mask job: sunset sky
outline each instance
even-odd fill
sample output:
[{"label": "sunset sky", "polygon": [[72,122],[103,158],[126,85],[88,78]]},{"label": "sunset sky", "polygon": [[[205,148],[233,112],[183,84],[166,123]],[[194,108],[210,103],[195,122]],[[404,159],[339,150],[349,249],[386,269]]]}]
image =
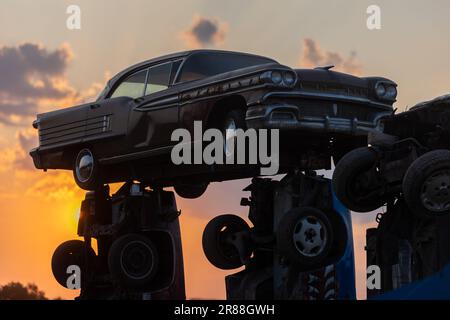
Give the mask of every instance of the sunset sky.
[{"label": "sunset sky", "polygon": [[[51,275],[50,260],[54,249],[63,241],[75,238],[78,210],[84,193],[76,187],[70,172],[40,172],[34,169],[28,151],[37,145],[36,132],[30,127],[36,113],[69,106],[88,101],[97,95],[108,78],[129,65],[167,53],[200,47],[217,48],[255,53],[271,57],[292,67],[334,64],[338,70],[366,76],[379,75],[395,80],[399,86],[398,109],[450,92],[450,4],[449,0],[415,1],[410,0],[384,1],[349,0],[345,1],[290,0],[280,1],[248,0],[211,1],[203,0],[165,1],[141,0],[90,1],[18,0],[2,0],[0,4],[0,210],[0,285],[11,281],[34,282],[50,297],[72,298],[79,293],[61,288]],[[201,232],[210,218],[223,213],[247,214],[239,205],[240,197],[247,195],[240,190],[248,184],[246,180],[213,184],[202,198],[195,200],[178,199],[178,206],[183,212],[181,219],[188,298],[225,298],[223,275],[230,273],[218,270],[207,262],[201,248]],[[354,225],[359,297],[364,297],[364,282],[365,258],[363,249],[366,226],[373,225],[373,215],[354,215]],[[381,7],[381,30],[368,30],[366,26],[366,7],[375,3]],[[69,30],[66,26],[66,8],[73,3],[81,7],[81,30]]]}]

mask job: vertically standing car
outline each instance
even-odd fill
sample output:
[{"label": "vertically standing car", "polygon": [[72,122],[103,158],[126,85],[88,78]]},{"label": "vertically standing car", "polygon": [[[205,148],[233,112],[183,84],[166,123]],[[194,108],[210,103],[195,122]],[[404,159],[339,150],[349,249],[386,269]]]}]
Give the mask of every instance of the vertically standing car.
[{"label": "vertically standing car", "polygon": [[370,146],[358,148],[347,154],[337,166],[334,172],[333,181],[334,187],[339,198],[349,209],[361,212],[368,212],[376,209],[394,199],[403,198],[412,212],[421,217],[434,217],[450,213],[450,95],[446,95],[418,104],[407,111],[384,118],[382,122],[384,128],[383,132],[371,135],[369,140]]}]

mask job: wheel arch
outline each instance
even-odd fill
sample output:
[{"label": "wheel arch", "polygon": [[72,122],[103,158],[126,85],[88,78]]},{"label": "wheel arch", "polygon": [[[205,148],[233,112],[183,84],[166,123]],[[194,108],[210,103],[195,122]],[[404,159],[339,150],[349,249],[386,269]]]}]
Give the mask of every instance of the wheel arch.
[{"label": "wheel arch", "polygon": [[247,101],[244,96],[237,94],[229,96],[220,99],[215,102],[210,111],[208,115],[207,120],[208,127],[212,127],[217,126],[222,118],[230,111],[235,109],[239,109],[245,112],[247,108]]},{"label": "wheel arch", "polygon": [[74,162],[79,152],[84,149],[89,149],[93,153],[94,153],[93,146],[89,144],[85,143],[82,143],[71,146],[63,151],[62,159],[65,167],[67,167],[67,169],[72,169],[74,164]]}]

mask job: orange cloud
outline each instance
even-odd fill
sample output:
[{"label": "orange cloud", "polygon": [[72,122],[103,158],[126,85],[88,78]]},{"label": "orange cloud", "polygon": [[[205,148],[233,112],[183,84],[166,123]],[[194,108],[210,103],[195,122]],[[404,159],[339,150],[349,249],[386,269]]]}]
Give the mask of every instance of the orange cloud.
[{"label": "orange cloud", "polygon": [[337,52],[329,51],[322,49],[318,43],[312,39],[308,38],[303,40],[303,51],[300,60],[300,65],[303,67],[313,67],[329,65],[334,65],[336,69],[345,72],[357,75],[360,75],[362,72],[362,65],[358,60],[356,56],[356,52],[351,52],[349,56],[346,57],[341,54]]},{"label": "orange cloud", "polygon": [[203,17],[198,15],[194,17],[190,27],[185,31],[181,32],[181,37],[189,48],[201,48],[209,46],[219,46],[223,44],[225,40],[228,29],[228,24],[219,20],[220,19],[215,18]]}]

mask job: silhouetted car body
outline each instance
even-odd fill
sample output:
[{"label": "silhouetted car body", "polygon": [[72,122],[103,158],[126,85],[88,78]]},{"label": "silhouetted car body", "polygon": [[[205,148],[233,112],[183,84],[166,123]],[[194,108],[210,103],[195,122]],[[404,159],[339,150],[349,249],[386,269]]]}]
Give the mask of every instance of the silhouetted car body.
[{"label": "silhouetted car body", "polygon": [[[110,80],[96,102],[46,113],[39,114],[33,126],[39,130],[39,146],[30,152],[37,169],[74,169],[78,165],[82,176],[84,170],[92,170],[91,162],[102,168],[102,183],[125,181],[130,179],[156,181],[163,185],[172,185],[177,181],[216,181],[255,175],[254,168],[238,166],[208,166],[204,165],[174,166],[167,157],[175,143],[170,140],[174,128],[187,128],[192,134],[194,121],[202,121],[204,126],[222,129],[226,116],[235,109],[235,114],[242,114],[242,121],[248,128],[279,128],[288,135],[298,135],[301,139],[296,139],[296,144],[288,143],[296,153],[295,159],[301,167],[310,169],[323,168],[337,146],[353,146],[356,142],[364,144],[368,132],[380,130],[380,118],[392,113],[392,107],[396,94],[396,85],[391,81],[380,77],[361,78],[321,68],[312,70],[292,69],[265,57],[241,53],[210,50],[195,50],[165,56],[140,63],[121,72]],[[91,183],[82,184],[78,183],[81,187],[92,189]],[[381,95],[383,90],[391,93],[390,97]],[[330,145],[330,139],[334,140],[334,145]]]},{"label": "silhouetted car body", "polygon": [[368,141],[370,146],[356,149],[345,155],[336,167],[333,178],[334,189],[339,198],[351,211],[370,212],[388,203],[394,203],[394,199],[404,199],[410,210],[418,216],[427,218],[450,214],[450,95],[445,95],[416,105],[407,111],[384,118],[382,122],[385,130],[381,133],[370,134]]}]

